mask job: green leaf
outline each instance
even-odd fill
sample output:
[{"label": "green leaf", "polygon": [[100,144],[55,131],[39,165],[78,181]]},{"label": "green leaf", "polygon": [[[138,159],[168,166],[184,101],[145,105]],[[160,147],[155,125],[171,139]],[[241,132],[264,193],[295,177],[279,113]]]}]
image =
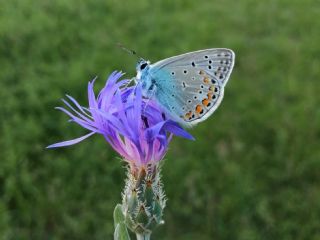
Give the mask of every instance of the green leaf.
[{"label": "green leaf", "polygon": [[130,237],[125,224],[123,221],[122,223],[118,223],[116,226],[114,234],[114,240],[130,240]]},{"label": "green leaf", "polygon": [[117,204],[114,210],[113,216],[114,218],[114,223],[115,229],[114,236],[114,240],[130,240],[130,237],[125,224],[125,218],[122,211],[122,207],[121,204]]},{"label": "green leaf", "polygon": [[125,220],[125,218],[122,211],[122,207],[121,204],[117,204],[114,210],[113,216],[114,220],[114,227],[116,228],[119,223],[123,223]]}]

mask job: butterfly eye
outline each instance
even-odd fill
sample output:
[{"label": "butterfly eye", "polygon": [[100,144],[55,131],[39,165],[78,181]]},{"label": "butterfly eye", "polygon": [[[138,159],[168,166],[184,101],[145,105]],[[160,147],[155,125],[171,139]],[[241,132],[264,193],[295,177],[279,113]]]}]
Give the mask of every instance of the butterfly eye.
[{"label": "butterfly eye", "polygon": [[147,63],[143,63],[142,65],[141,63],[140,69],[143,70],[148,64]]}]

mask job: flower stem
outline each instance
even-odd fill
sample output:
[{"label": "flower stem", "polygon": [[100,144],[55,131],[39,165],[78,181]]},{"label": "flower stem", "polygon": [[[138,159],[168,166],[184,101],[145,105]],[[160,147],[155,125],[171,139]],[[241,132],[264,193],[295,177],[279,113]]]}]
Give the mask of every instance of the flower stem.
[{"label": "flower stem", "polygon": [[137,238],[137,240],[150,240],[151,233],[150,235],[150,233],[147,233],[143,234],[136,234]]}]

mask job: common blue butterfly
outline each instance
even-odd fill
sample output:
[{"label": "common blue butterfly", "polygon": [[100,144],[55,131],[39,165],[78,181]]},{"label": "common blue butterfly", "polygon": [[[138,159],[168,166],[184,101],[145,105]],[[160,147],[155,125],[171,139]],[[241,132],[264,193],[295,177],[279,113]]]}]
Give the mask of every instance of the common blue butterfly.
[{"label": "common blue butterfly", "polygon": [[135,79],[137,84],[141,84],[143,97],[156,100],[164,110],[174,120],[185,126],[191,126],[203,121],[209,117],[219,106],[223,98],[224,92],[224,88],[229,78],[233,68],[235,60],[235,55],[233,51],[229,49],[219,48],[200,50],[168,58],[152,64],[148,61],[141,59],[136,65],[137,74]]}]

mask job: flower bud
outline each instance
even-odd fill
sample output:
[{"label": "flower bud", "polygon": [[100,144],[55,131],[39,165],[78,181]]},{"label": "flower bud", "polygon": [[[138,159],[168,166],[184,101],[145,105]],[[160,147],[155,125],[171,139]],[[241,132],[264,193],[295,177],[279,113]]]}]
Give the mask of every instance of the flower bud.
[{"label": "flower bud", "polygon": [[130,169],[128,169],[127,178],[125,188],[123,195],[122,207],[126,225],[132,231],[137,234],[150,234],[156,226],[163,223],[162,216],[166,201],[160,177],[160,168],[159,164],[150,164],[143,167],[138,167],[131,165]]}]

